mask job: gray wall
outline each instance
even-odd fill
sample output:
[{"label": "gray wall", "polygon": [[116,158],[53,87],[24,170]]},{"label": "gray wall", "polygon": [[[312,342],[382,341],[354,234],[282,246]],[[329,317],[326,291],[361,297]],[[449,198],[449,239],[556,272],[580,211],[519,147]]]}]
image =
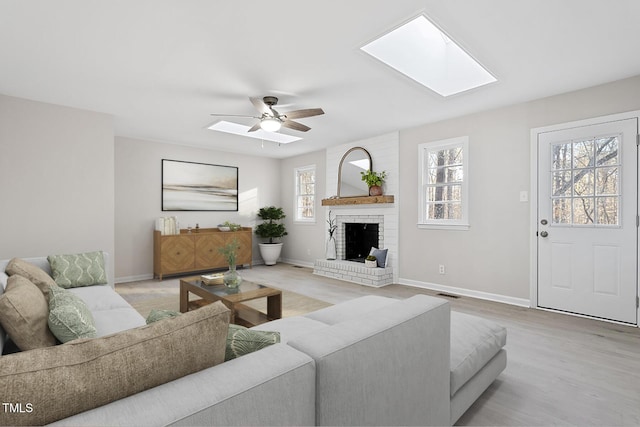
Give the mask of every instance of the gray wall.
[{"label": "gray wall", "polygon": [[[400,211],[400,266],[401,282],[417,285],[442,285],[504,300],[513,299],[529,300],[529,283],[530,205],[519,201],[519,192],[530,188],[530,129],[537,127],[640,109],[640,76],[609,84],[500,109],[467,116],[402,131],[400,135],[400,191],[402,203]],[[465,135],[469,135],[470,165],[470,231],[423,230],[417,228],[418,163],[417,159],[417,144]],[[438,264],[446,265],[446,275],[438,274]]]},{"label": "gray wall", "polygon": [[[283,208],[286,214],[285,223],[289,235],[283,238],[284,243],[281,258],[291,263],[308,266],[312,266],[315,259],[324,258],[325,254],[324,246],[326,225],[324,212],[321,201],[325,194],[326,159],[324,150],[282,160],[280,165],[281,175],[281,181],[280,186],[282,193],[281,199]],[[294,169],[302,166],[316,165],[316,221],[312,223],[294,222],[295,192],[295,180]]]},{"label": "gray wall", "polygon": [[[198,223],[202,228],[213,227],[228,220],[240,224],[253,227],[257,222],[256,214],[260,207],[273,204],[280,205],[280,160],[182,146],[127,138],[117,137],[115,141],[115,186],[116,190],[115,209],[116,226],[115,231],[116,240],[115,257],[116,269],[115,273],[116,281],[126,281],[150,278],[153,270],[153,233],[156,217],[177,216],[181,228],[194,227]],[[173,212],[161,210],[161,159],[167,159],[233,166],[239,167],[239,212]],[[257,239],[254,234],[253,260],[261,262],[257,244]]]},{"label": "gray wall", "polygon": [[0,95],[0,144],[2,151],[0,158],[0,192],[2,199],[0,218],[0,259],[99,250],[114,253],[114,180],[113,121],[109,115],[69,108]]}]

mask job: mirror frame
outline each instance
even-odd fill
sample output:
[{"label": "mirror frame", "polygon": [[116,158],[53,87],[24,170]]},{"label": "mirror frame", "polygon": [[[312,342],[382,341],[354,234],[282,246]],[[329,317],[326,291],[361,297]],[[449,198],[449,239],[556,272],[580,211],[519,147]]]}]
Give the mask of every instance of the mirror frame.
[{"label": "mirror frame", "polygon": [[[373,165],[371,156],[369,152],[365,148],[361,147],[353,147],[346,152],[343,156],[339,164],[338,174],[337,193],[337,197],[339,198],[343,197],[340,195],[341,187],[341,181],[342,169],[343,163],[349,154],[357,150],[361,150],[365,153],[369,160],[370,170],[373,170]],[[351,197],[364,197],[368,196],[368,194],[361,196],[347,196],[344,198]]]}]

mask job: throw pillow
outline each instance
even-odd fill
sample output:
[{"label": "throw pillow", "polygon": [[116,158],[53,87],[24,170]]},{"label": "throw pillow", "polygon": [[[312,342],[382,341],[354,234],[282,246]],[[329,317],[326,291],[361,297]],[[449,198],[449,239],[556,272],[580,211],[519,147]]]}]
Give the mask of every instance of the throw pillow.
[{"label": "throw pillow", "polygon": [[186,313],[171,321],[158,322],[98,338],[78,340],[62,345],[34,350],[20,354],[0,357],[0,386],[3,402],[31,403],[33,412],[3,412],[0,421],[4,425],[44,425],[106,404],[210,367],[223,362],[225,341],[230,312],[220,301]]},{"label": "throw pillow", "polygon": [[63,343],[80,338],[92,338],[96,337],[96,329],[93,317],[89,309],[81,298],[69,291],[53,285],[50,290],[48,325],[54,336]]},{"label": "throw pillow", "polygon": [[177,317],[182,313],[172,310],[152,309],[146,319],[146,324],[150,324],[163,319]]},{"label": "throw pillow", "polygon": [[278,332],[252,330],[235,324],[230,324],[228,330],[225,357],[225,361],[231,360],[246,354],[256,351],[273,344],[280,342],[280,333]]},{"label": "throw pillow", "polygon": [[387,255],[388,249],[380,249],[373,247],[372,246],[370,253],[370,255],[372,255],[376,257],[378,267],[386,267],[387,263]]},{"label": "throw pillow", "polygon": [[0,323],[17,347],[23,351],[44,347],[56,345],[56,339],[47,326],[48,306],[45,297],[35,284],[20,275],[15,274],[8,278],[5,292],[0,297]]},{"label": "throw pillow", "polygon": [[63,288],[67,288],[96,285],[101,284],[107,284],[107,279],[104,264],[104,258],[101,251],[76,254],[60,255],[51,255],[47,257],[51,267],[53,278],[58,285]]},{"label": "throw pillow", "polygon": [[5,269],[5,272],[10,276],[17,274],[27,279],[37,286],[44,295],[48,302],[49,286],[56,284],[52,277],[39,267],[19,258],[12,258]]}]

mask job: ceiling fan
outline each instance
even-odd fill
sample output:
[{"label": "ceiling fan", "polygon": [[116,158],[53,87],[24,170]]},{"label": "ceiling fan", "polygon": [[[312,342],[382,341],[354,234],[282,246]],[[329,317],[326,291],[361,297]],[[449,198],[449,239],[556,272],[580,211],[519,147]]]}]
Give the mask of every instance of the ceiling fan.
[{"label": "ceiling fan", "polygon": [[279,130],[283,127],[303,132],[310,130],[311,128],[292,119],[297,119],[315,116],[325,114],[321,108],[316,108],[296,110],[284,113],[280,113],[273,108],[278,102],[278,98],[274,96],[266,96],[262,98],[254,97],[250,97],[250,100],[255,107],[260,112],[261,116],[236,115],[222,114],[210,114],[214,116],[243,117],[259,119],[259,122],[251,127],[247,132],[253,132],[260,129],[270,132],[275,132]]}]

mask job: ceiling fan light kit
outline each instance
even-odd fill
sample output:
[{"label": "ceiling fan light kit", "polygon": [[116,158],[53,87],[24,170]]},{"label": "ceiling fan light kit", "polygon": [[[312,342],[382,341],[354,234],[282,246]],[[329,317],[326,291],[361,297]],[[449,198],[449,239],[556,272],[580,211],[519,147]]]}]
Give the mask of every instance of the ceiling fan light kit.
[{"label": "ceiling fan light kit", "polygon": [[267,117],[263,119],[262,119],[260,123],[260,128],[264,130],[264,131],[273,132],[277,132],[281,127],[281,121],[274,117]]}]

